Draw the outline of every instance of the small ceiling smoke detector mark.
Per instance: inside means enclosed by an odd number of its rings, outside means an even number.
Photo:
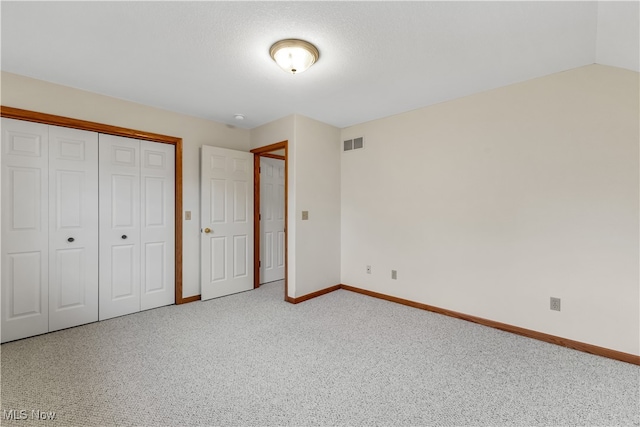
[[[358,137],[356,138],[355,138],[343,141],[344,147],[343,146],[343,151],[348,151],[360,149],[364,148],[364,142],[363,137]]]
[[[240,113],[236,114],[235,113],[234,118],[239,121],[245,120],[243,119],[245,118],[244,114],[238,114]]]

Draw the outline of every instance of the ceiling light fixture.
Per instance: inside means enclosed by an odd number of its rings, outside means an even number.
[[[283,70],[292,74],[300,73],[306,70],[318,60],[319,56],[319,51],[314,45],[304,40],[292,39],[286,39],[277,42],[270,47],[270,54],[273,59]]]
[[[237,113],[238,114],[234,114],[234,118],[239,121],[244,120],[245,116],[243,114]]]

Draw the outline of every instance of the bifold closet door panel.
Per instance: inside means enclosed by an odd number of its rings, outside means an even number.
[[[98,320],[98,133],[73,129],[49,126],[49,332],[96,321]]]
[[[99,319],[104,320],[110,318],[140,311],[140,145],[139,140],[100,134],[99,139],[99,196],[100,228]]]
[[[145,310],[175,303],[175,149],[175,145],[140,141],[141,165],[141,309]]]
[[[39,124],[2,118],[2,162],[1,166],[2,180],[1,196],[2,222],[2,274],[1,281],[2,313],[1,324],[2,342],[13,340],[48,332],[48,222],[48,190],[47,186],[48,154],[48,126]]]

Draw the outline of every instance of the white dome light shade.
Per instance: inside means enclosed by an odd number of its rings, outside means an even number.
[[[302,40],[292,39],[285,39],[277,42],[271,46],[270,53],[271,56],[281,69],[289,73],[294,74],[301,73],[307,69],[317,61],[319,57],[319,53],[316,47],[310,43]]]

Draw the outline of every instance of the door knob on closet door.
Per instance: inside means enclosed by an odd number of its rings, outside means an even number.
[[[121,238],[124,239],[122,240],[127,239],[127,235],[122,235]]]
[[[72,241],[73,243],[75,239],[72,237],[70,237],[66,240],[71,243]]]
[[[209,228],[205,228],[204,231],[207,235],[208,234],[212,232],[213,231]]]

